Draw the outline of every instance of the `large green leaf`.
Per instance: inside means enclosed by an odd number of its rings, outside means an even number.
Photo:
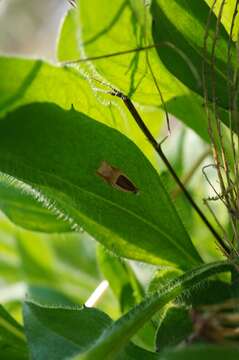
[[[81,352],[95,342],[100,335],[112,324],[112,320],[104,313],[96,309],[75,307],[76,308],[64,307],[43,307],[31,302],[24,303],[24,319],[25,329],[28,340],[31,356],[36,360],[44,360],[49,357],[51,360],[68,359],[77,353]],[[152,360],[158,358],[158,356],[139,348],[130,343],[123,352],[117,356],[117,360],[128,360],[132,359]]]
[[[65,61],[88,57],[105,55],[141,47],[145,45],[144,10],[143,2],[119,0],[114,1],[106,0],[101,1],[93,0],[81,0],[78,5],[79,13],[75,10],[71,10],[66,17],[62,27],[58,43],[58,57],[60,61]],[[135,101],[143,105],[150,106],[151,124],[158,115],[158,108],[162,106],[160,97],[146,63],[146,52],[142,51],[98,60],[80,64],[79,68],[89,74],[91,78],[97,77],[96,72],[114,86],[118,87]],[[156,50],[152,49],[149,54],[150,62],[166,103],[168,111],[199,133],[204,139],[208,140],[206,116],[202,105],[203,101],[199,96],[192,92],[173,76],[159,59]],[[151,29],[147,26],[148,33]],[[149,39],[152,45],[153,40]]]
[[[10,110],[25,104],[36,102],[53,102],[66,109],[70,109],[73,105],[75,109],[80,109],[99,120],[105,116],[107,116],[102,107],[102,115],[96,104],[97,104],[88,84],[78,72],[77,74],[72,70],[51,65],[41,60],[36,60],[16,58],[0,57],[0,72],[1,76],[0,91],[0,112],[1,116]]]
[[[111,322],[111,319],[105,314],[95,309],[75,307],[76,308],[64,307],[60,306],[54,307],[44,307],[30,302],[24,303],[24,321],[25,329],[32,357],[37,360],[49,358],[54,359],[65,359],[80,351],[91,344]]]
[[[19,58],[0,57],[0,75],[1,79],[0,86],[0,115],[2,116],[11,110],[25,104],[36,102],[51,102],[56,104],[65,109],[69,109],[73,106],[77,110],[84,112],[88,115],[111,126],[116,126],[119,130],[124,131],[129,130],[130,125],[125,123],[125,118],[121,115],[120,120],[117,108],[113,105],[107,103],[108,106],[104,106],[103,104],[93,92],[89,84],[81,74],[73,69],[68,69],[58,66],[54,66],[42,60],[35,60]]]
[[[56,214],[60,214],[68,221],[73,229],[78,230],[82,227],[104,245],[120,255],[130,258],[157,264],[174,264],[186,270],[201,261],[189,238],[163,186],[156,171],[136,146],[128,139],[118,132],[74,110],[65,111],[53,104],[35,104],[29,106],[25,106],[10,114],[0,121],[0,170],[29,184],[37,190],[42,192],[49,200],[48,208]],[[96,173],[103,160],[121,169],[139,189],[138,195],[121,191],[107,184]]]
[[[94,344],[86,352],[75,357],[74,360],[112,359],[128,342],[130,339],[138,330],[146,322],[159,310],[169,302],[185,291],[189,290],[203,280],[216,273],[228,271],[233,269],[232,263],[224,262],[219,262],[217,263],[212,263],[208,265],[203,265],[172,281],[159,291],[151,295],[129,312],[123,316],[110,326]]]
[[[51,65],[41,60],[20,59],[14,58],[0,57],[0,116],[3,116],[7,112],[24,104],[35,102],[53,102],[66,109],[70,109],[73,105],[75,109],[80,109],[98,120],[113,126],[117,126],[119,130],[127,132],[126,130],[125,121],[116,121],[118,112],[115,106],[104,106],[98,102],[97,98],[93,93],[89,85],[79,73]],[[0,207],[11,220],[18,225],[32,230],[50,232],[59,232],[70,230],[69,225],[53,217],[46,208],[40,204],[34,203],[32,197],[37,195],[29,186],[27,192],[25,185],[20,183],[16,186],[14,179],[8,179],[1,173],[0,182]],[[141,134],[137,133],[136,138],[142,139]],[[131,134],[133,134],[133,129],[131,128]],[[21,206],[24,202],[24,208]]]
[[[100,86],[99,83],[94,84],[92,79],[86,81],[86,75],[79,72],[71,68],[65,68],[61,66],[54,66],[42,60],[35,60],[19,58],[0,57],[0,118],[9,111],[22,105],[37,102],[52,102],[66,109],[73,108],[84,113],[93,118],[117,129],[133,140],[144,152],[155,165],[156,163],[153,154],[152,148],[147,140],[135,123],[128,111],[123,109],[121,100],[117,99],[111,95],[96,91],[95,88]],[[147,109],[147,111],[143,111],[144,120],[154,135],[158,136],[159,130],[162,125],[163,115],[162,111],[157,111],[157,116],[153,117],[152,109]]]
[[[204,52],[204,39],[207,21],[209,15],[210,7],[206,4],[204,0],[193,1],[189,0],[173,0],[169,2],[166,0],[153,0],[152,5],[153,27],[152,27],[154,42],[158,44],[166,44],[171,45],[157,48],[158,54],[160,58],[170,72],[192,90],[203,96],[204,90],[202,84],[202,65],[205,61],[205,70],[207,78],[207,88],[209,99],[212,99],[212,89],[214,86],[218,105],[225,109],[229,108],[228,97],[228,66],[227,52],[229,37],[223,26],[219,27],[217,43],[215,49],[215,58],[212,60],[211,55],[216,28],[217,17],[212,13],[209,29],[209,42],[206,54]],[[236,53],[234,45],[232,43],[232,63],[236,63]],[[211,76],[212,70],[212,61],[214,61],[215,78]],[[185,62],[184,56],[189,60],[193,71],[190,71],[189,63]],[[197,74],[196,80],[194,72],[198,73]]]

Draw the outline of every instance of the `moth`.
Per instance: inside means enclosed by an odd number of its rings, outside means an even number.
[[[103,178],[106,182],[115,188],[122,191],[127,192],[131,192],[136,194],[140,191],[137,188],[129,178],[119,169],[111,165],[107,162],[106,161],[102,161],[102,162],[97,170],[96,174]]]

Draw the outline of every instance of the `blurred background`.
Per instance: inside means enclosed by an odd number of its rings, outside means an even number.
[[[54,59],[55,55],[55,43],[59,26],[63,16],[70,6],[66,0],[0,0],[0,52],[10,54],[22,54],[37,57],[43,57],[49,59]]]

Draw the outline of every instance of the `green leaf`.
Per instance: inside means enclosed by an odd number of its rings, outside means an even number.
[[[151,146],[136,124],[129,113],[122,108],[123,102],[111,95],[100,92],[99,83],[93,83],[93,79],[86,81],[86,75],[69,67],[54,66],[44,61],[18,58],[0,57],[0,117],[12,110],[22,105],[37,102],[51,102],[56,104],[65,109],[73,108],[82,112],[93,118],[117,129],[133,140],[144,152],[147,157],[156,165],[155,154]],[[159,130],[162,125],[163,119],[163,114],[161,110],[157,110],[157,116],[153,118],[152,109],[148,109],[144,114],[144,120],[154,135],[158,136]]]
[[[105,314],[96,309],[75,307],[76,308],[64,307],[60,306],[52,307],[41,306],[31,302],[26,302],[23,307],[24,319],[24,325],[32,358],[39,360],[49,358],[53,360],[69,358],[89,345],[97,339],[105,328],[111,323],[111,319]]]
[[[23,360],[28,359],[28,354],[25,337],[22,326],[19,325],[8,313],[0,304],[0,350],[1,358],[5,360]]]
[[[72,10],[68,13],[62,26],[58,44],[58,59],[62,61],[75,60],[81,58],[100,56],[139,48],[145,45],[144,7],[142,1],[129,1],[121,0],[115,1],[105,0],[100,2],[96,0],[80,0],[78,6],[80,10]],[[158,116],[158,110],[161,105],[161,100],[150,73],[146,61],[146,51],[141,51],[112,57],[75,65],[75,68],[90,74],[90,78],[95,78],[97,73],[113,85],[118,88],[138,103],[145,106],[140,108],[141,112],[150,106],[151,125]],[[150,57],[150,62],[167,106],[168,111],[192,128],[208,141],[206,114],[203,107],[203,100],[199,96],[192,92],[173,76],[159,60],[156,50],[152,49],[149,53]],[[150,25],[147,24],[147,31],[151,33]],[[89,12],[89,8],[95,10]],[[152,38],[148,42],[153,43]]]
[[[38,289],[39,297],[34,295],[38,294],[35,290],[32,298],[40,301],[40,292],[44,292],[46,288],[60,292],[67,297],[79,303],[84,303],[97,286],[99,281],[95,268],[95,264],[84,249],[82,234],[50,235],[21,231],[17,235],[18,253],[21,263],[21,269],[23,280],[30,286]],[[78,255],[78,263],[74,263],[70,261],[69,256],[63,254],[59,255],[59,244],[57,253],[56,248],[56,242],[68,243],[69,248],[74,252],[74,237],[78,239],[78,249],[75,249],[75,254]],[[90,238],[87,239],[89,250],[94,251],[90,243]],[[86,258],[91,266],[91,270],[85,263]],[[85,261],[80,260],[85,256]],[[64,252],[64,245],[61,251]],[[30,289],[30,297],[32,292]]]
[[[175,210],[161,182],[157,173],[141,152],[132,142],[117,131],[97,122],[83,114],[73,110],[65,111],[53,104],[34,104],[29,106],[25,106],[10,114],[0,121],[0,170],[32,186],[50,199],[48,206],[54,213],[63,216],[71,225],[73,229],[77,230],[81,227],[109,248],[121,256],[156,264],[175,264],[183,269],[191,268],[201,261],[177,215]],[[114,188],[108,184],[96,173],[103,160],[123,171],[139,190],[139,194],[127,193]]]
[[[59,235],[52,237],[51,235],[50,240],[53,245],[55,253],[59,261],[75,269],[82,270],[89,274],[96,279],[100,279],[99,275],[98,266],[96,258],[96,244],[94,240],[88,234],[84,232],[85,233],[73,233],[65,235]]]
[[[159,359],[159,355],[155,353],[145,350],[137,346],[132,343],[129,343],[126,347],[126,349],[122,351],[119,355],[115,357],[115,360],[157,360]]]
[[[63,232],[70,231],[70,225],[60,220],[53,216],[50,211],[43,207],[40,203],[36,202],[34,198],[36,194],[32,188],[23,183],[3,174],[0,174],[0,208],[12,222],[25,228],[31,230],[49,232],[47,233],[56,232]]]
[[[169,2],[166,0],[153,0],[151,10],[154,21],[152,27],[154,42],[158,44],[167,44],[157,49],[158,55],[170,72],[190,89],[202,96],[204,92],[202,82],[202,78],[201,74],[203,61],[205,61],[207,78],[207,86],[209,99],[213,99],[212,87],[215,86],[215,89],[218,105],[225,109],[229,108],[228,97],[228,67],[227,50],[229,41],[229,37],[223,26],[220,25],[215,51],[215,58],[214,62],[215,72],[215,80],[212,80],[211,74],[212,70],[211,66],[211,52],[213,48],[213,42],[216,26],[216,16],[212,14],[209,30],[209,41],[207,53],[204,55],[204,39],[207,21],[210,9],[204,0],[199,0],[196,2],[189,0],[173,0]],[[233,43],[232,46],[232,63],[236,64],[236,51]]]
[[[211,280],[210,282],[204,283],[202,287],[193,289],[187,297],[186,295],[184,300],[187,305],[191,305],[191,304],[195,307],[202,305],[209,305],[216,304],[224,302],[233,297],[232,289],[231,285],[222,281],[218,280]]]
[[[62,23],[59,33],[57,44],[57,59],[62,62],[67,61],[75,60],[80,57],[81,53],[78,45],[77,32],[77,28],[76,13],[75,9],[70,9],[66,14],[66,15]]]
[[[0,272],[2,277],[7,284],[12,283],[16,283],[21,281],[21,274],[20,270],[19,257],[16,252],[16,248],[15,233],[13,226],[8,220],[7,218],[3,217],[0,212]]]
[[[154,347],[159,351],[161,350],[164,344],[164,338],[166,339],[165,342],[169,339],[173,343],[172,339],[174,340],[179,335],[180,337],[183,329],[181,322],[179,321],[181,313],[181,308],[178,307],[177,310],[179,309],[180,313],[178,317],[176,317],[176,321],[173,325],[171,321],[166,322],[168,319],[168,318],[172,311],[177,315],[176,307],[173,303],[169,303],[164,307],[155,315],[153,319],[155,324],[156,329],[154,339]],[[154,273],[147,290],[149,296],[156,292],[164,289],[170,282],[170,281],[174,280],[183,273],[177,269],[170,268],[168,269],[159,269]],[[167,333],[163,333],[163,340],[161,337],[161,328],[164,328],[165,324],[166,323],[166,327],[169,323],[171,325],[165,328],[167,329]],[[160,332],[160,341],[158,341],[159,334]],[[173,306],[173,310],[171,310]],[[175,324],[177,324],[176,328]]]
[[[106,314],[96,309],[75,307],[75,308],[56,306],[58,307],[51,307],[41,306],[31,302],[24,303],[24,319],[25,329],[29,345],[31,356],[37,360],[44,360],[49,357],[51,360],[68,359],[75,354],[80,352],[91,345],[110,325],[112,321]],[[123,353],[117,356],[117,360],[127,360],[134,359],[151,360],[157,358],[152,354],[129,343]]]
[[[156,291],[157,291],[167,285],[168,282],[176,278],[181,275],[182,275],[182,272],[180,270],[173,268],[166,269],[168,268],[164,269],[157,269],[152,278],[148,288],[148,293],[150,294]]]
[[[36,60],[16,58],[0,57],[0,73],[1,77],[0,90],[0,111],[1,117],[10,110],[25,104],[36,102],[53,102],[65,109],[70,109],[73,104],[75,109],[81,109],[97,119],[107,118],[107,110],[104,114],[103,105],[99,111],[96,99],[92,94],[89,85],[80,74],[72,69],[66,69],[51,65],[41,60]]]
[[[171,306],[167,311],[166,315],[159,328],[157,332],[156,341],[156,347],[158,352],[165,348],[173,347],[179,344],[186,339],[189,334],[192,333],[192,322],[189,316],[189,309],[183,306]]]
[[[78,355],[74,360],[110,359],[125,346],[133,335],[137,332],[140,327],[146,322],[158,311],[169,302],[177,297],[177,296],[195,286],[203,280],[216,273],[228,271],[232,270],[233,268],[232,264],[225,262],[219,262],[215,263],[212,263],[208,265],[203,265],[191,271],[171,282],[160,291],[155,293],[146,299],[129,312],[123,316],[105,331],[93,346],[83,354]]]
[[[162,359],[167,360],[201,360],[202,358],[205,360],[213,360],[211,359],[224,360],[226,359],[231,360],[237,360],[239,355],[239,351],[238,347],[234,346],[230,346],[208,345],[198,345],[196,346],[190,346],[182,349],[178,349],[165,351],[162,355]]]

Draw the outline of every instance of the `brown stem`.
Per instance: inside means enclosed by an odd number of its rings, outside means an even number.
[[[68,65],[80,63],[88,61],[100,60],[102,59],[120,56],[122,55],[126,55],[132,53],[139,52],[155,48],[163,46],[163,44],[151,44],[153,45],[142,46],[144,47],[139,47],[127,50],[119,51],[111,53],[95,56],[73,60],[62,62],[63,65]]]

